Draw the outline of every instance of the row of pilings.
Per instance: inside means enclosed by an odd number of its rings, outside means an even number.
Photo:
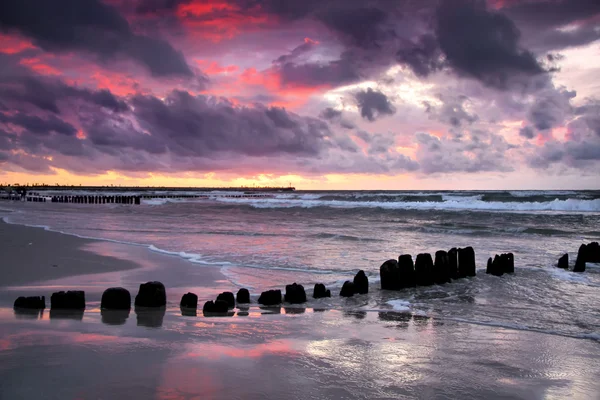
[[[410,255],[401,255],[398,260],[388,260],[380,266],[381,290],[399,290],[412,287],[447,283],[453,280],[476,275],[475,254],[472,247],[458,249],[454,248],[447,252],[442,250],[435,253],[435,262],[429,253],[423,253],[418,255],[414,264]],[[250,293],[247,289],[241,287],[235,296],[232,292],[224,292],[218,295],[216,299],[205,302],[202,309],[204,316],[228,315],[235,306],[248,307],[251,302]],[[268,290],[261,293],[257,301],[260,306],[271,307],[281,306],[283,302],[291,304],[302,304],[307,302],[307,293],[302,285],[294,283],[285,287],[285,294],[280,290]],[[135,308],[158,309],[164,310],[167,304],[167,296],[164,284],[157,281],[141,283],[134,302]],[[62,291],[51,294],[51,310],[79,310],[82,317],[86,305],[84,291]],[[105,289],[101,301],[101,310],[130,310],[132,305],[132,297],[127,289],[120,287]],[[360,269],[351,282],[346,280],[339,293],[339,297],[351,297],[357,294],[369,294],[369,280],[364,271]],[[511,252],[488,260],[487,274],[500,275],[507,273],[514,273],[514,258]],[[18,297],[14,304],[15,310],[20,309],[44,310],[46,306],[45,297]],[[182,315],[195,315],[198,308],[198,296],[191,292],[183,295],[180,302]],[[316,299],[331,297],[331,291],[321,283],[316,283],[311,296]]]
[[[137,205],[141,204],[141,196],[125,196],[121,195],[111,196],[93,196],[89,195],[87,196],[53,196],[50,198],[50,202],[55,203],[67,203],[90,204],[133,204]]]
[[[59,195],[48,196],[38,193],[29,193],[24,196],[20,194],[6,194],[0,195],[0,200],[35,202],[39,202],[89,204],[125,204],[140,205],[142,200],[165,199],[210,199],[216,197],[213,195],[202,194],[144,195]],[[219,194],[217,198],[257,198],[268,197],[264,194],[249,193],[245,194]]]
[[[574,266],[572,270],[574,272],[585,272],[586,268],[586,263],[600,263],[600,244],[597,242],[593,242],[586,244],[581,244],[580,246]],[[567,252],[560,257],[556,266],[559,268],[567,270],[569,269],[569,256]]]

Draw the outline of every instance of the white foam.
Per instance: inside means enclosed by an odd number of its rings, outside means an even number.
[[[190,253],[183,251],[170,251],[158,248],[152,244],[147,247],[152,251],[164,254],[176,256],[180,257],[189,261],[190,262],[198,264],[219,266],[226,265],[231,265],[231,262],[221,261],[210,261],[206,259],[203,255],[195,253]]]
[[[223,202],[249,205],[258,208],[287,208],[298,207],[305,208],[322,207],[345,208],[371,208],[394,209],[439,210],[472,210],[517,212],[522,211],[545,211],[568,212],[600,212],[600,199],[589,200],[571,199],[561,200],[557,199],[546,202],[504,202],[482,201],[468,196],[459,198],[450,199],[440,202],[407,202],[403,201],[397,202],[362,201],[328,200],[316,200],[269,198],[216,198],[216,200]]]
[[[581,273],[577,273],[552,266],[553,267],[544,268],[544,270],[550,273],[554,278],[565,281],[580,283],[589,283],[588,277]],[[589,264],[586,265],[589,266]]]
[[[169,199],[164,198],[160,198],[156,199],[142,199],[141,203],[144,205],[163,205],[169,203]]]
[[[521,197],[540,196],[544,196],[565,195],[575,195],[576,193],[572,191],[559,191],[561,190],[553,191],[531,191],[523,190],[521,191],[509,191],[509,194],[514,197]]]
[[[411,311],[410,306],[410,302],[409,302],[405,300],[391,300],[386,302],[388,304],[392,306],[395,311],[404,312],[409,312]]]

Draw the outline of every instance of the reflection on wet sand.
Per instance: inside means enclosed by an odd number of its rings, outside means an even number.
[[[208,318],[219,317],[233,317],[235,314],[235,312],[231,310],[230,310],[226,313],[203,313],[204,317]]]
[[[164,318],[166,311],[166,307],[157,307],[153,308],[149,307],[139,307],[135,306],[135,311],[137,319],[137,325],[147,327],[154,328],[158,328],[162,327]]]
[[[249,318],[186,318],[180,318],[177,309],[135,309],[139,325],[157,328],[144,330],[130,323],[119,327],[106,326],[125,321],[128,314],[90,308],[83,323],[76,321],[48,324],[43,322],[17,320],[12,309],[0,310],[0,322],[5,322],[6,334],[0,337],[0,381],[11,383],[0,387],[0,398],[22,398],[31,385],[26,377],[39,371],[41,359],[47,365],[64,365],[64,369],[46,368],[36,381],[36,389],[54,394],[56,398],[141,398],[164,399],[286,398],[291,393],[300,393],[302,398],[548,398],[567,398],[572,391],[575,398],[593,398],[597,390],[597,343],[584,340],[474,325],[446,322],[437,326],[436,319],[399,311],[351,312],[306,313],[300,316],[286,315],[303,309],[295,307],[284,307],[285,314],[264,316],[258,308],[252,307]],[[86,377],[86,383],[60,380],[66,374]],[[524,352],[545,355],[544,357],[523,357]],[[481,380],[482,376],[490,377],[490,381]],[[238,316],[249,311],[238,311]]]
[[[344,310],[343,315],[347,317],[352,317],[359,320],[365,319],[365,318],[367,315],[368,314],[364,311],[345,311]]]
[[[306,312],[306,308],[290,307],[284,307],[285,314],[293,314],[291,315],[299,314],[303,314]]]
[[[14,308],[14,314],[17,319],[29,319],[33,320],[38,319],[43,319],[44,313],[44,309],[32,309],[18,308]]]
[[[415,314],[414,316],[413,314],[413,322],[415,326],[420,327],[426,327],[428,324],[430,320],[430,317],[422,315]]]
[[[191,317],[196,317],[197,315],[197,309],[194,308],[180,307],[181,314],[182,316]]]
[[[54,319],[58,320],[63,319],[76,320],[81,321],[83,318],[85,310],[81,309],[82,310],[62,309],[51,309],[49,314],[51,320]]]
[[[115,310],[101,309],[101,320],[104,324],[111,325],[124,325],[129,317],[130,313],[130,309],[124,310]]]
[[[281,306],[268,306],[270,307],[265,306],[261,306],[259,307],[262,311],[261,315],[262,314],[281,314]]]
[[[384,312],[379,312],[378,315],[379,320],[384,321],[395,322],[398,324],[394,327],[400,328],[407,329],[412,318],[412,313]]]

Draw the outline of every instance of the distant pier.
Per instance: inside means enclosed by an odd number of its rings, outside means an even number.
[[[165,199],[197,199],[230,198],[261,198],[268,197],[274,192],[284,192],[295,191],[294,187],[224,188],[197,188],[131,187],[65,186],[31,186],[29,187],[12,187],[10,192],[5,189],[0,192],[0,200],[32,202],[39,202],[87,204],[119,204],[140,205],[142,200]],[[86,193],[72,193],[74,192],[88,192]],[[225,193],[213,193],[216,191]],[[122,194],[127,192],[131,194]]]

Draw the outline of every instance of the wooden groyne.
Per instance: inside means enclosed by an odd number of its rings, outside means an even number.
[[[26,194],[8,193],[0,195],[0,200],[34,202],[39,202],[87,204],[121,204],[140,205],[143,200],[168,199],[205,199],[207,200],[217,198],[260,198],[271,197],[266,193],[253,193],[235,194],[231,193],[211,194],[204,193],[196,194],[170,194],[116,195],[111,194],[107,195],[47,195],[37,192],[32,192]]]
[[[291,192],[295,191],[295,187],[290,186],[286,187],[280,186],[261,186],[219,187],[179,187],[149,186],[77,186],[57,185],[53,186],[45,185],[26,185],[22,186],[0,186],[0,190],[6,190],[23,193],[36,192],[98,192],[107,193],[105,192],[137,193],[141,195],[146,194],[152,194],[152,192],[167,192],[171,193],[194,192],[213,192],[217,191],[222,192]]]

